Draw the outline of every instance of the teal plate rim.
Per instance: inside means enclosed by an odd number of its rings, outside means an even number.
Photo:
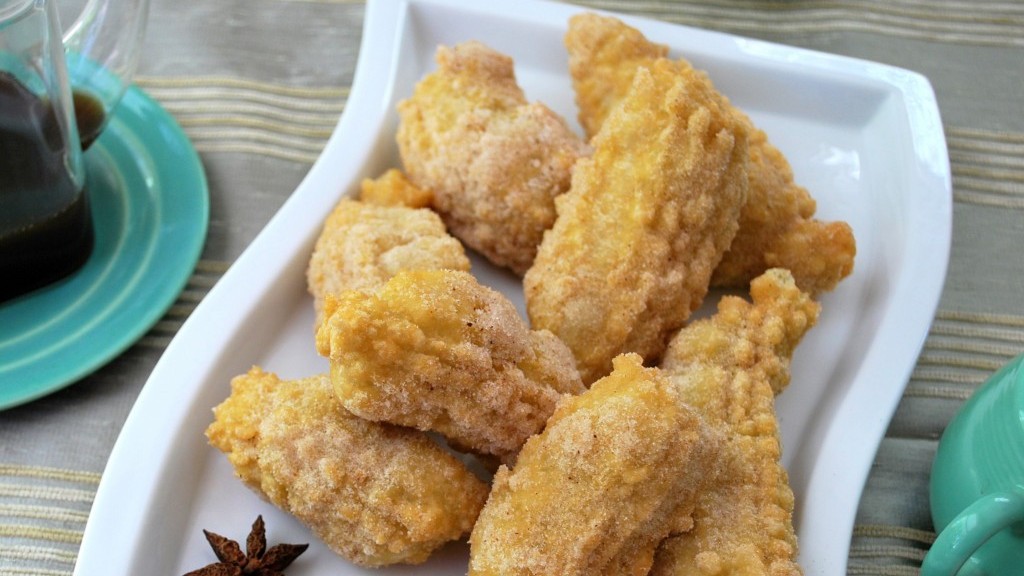
[[[205,242],[209,218],[209,195],[206,177],[199,156],[180,126],[161,105],[134,85],[129,87],[102,134],[85,155],[87,185],[96,231],[96,247],[83,268],[62,281],[0,305],[0,410],[23,404],[78,382],[126,350],[159,320],[181,292],[194,269]]]

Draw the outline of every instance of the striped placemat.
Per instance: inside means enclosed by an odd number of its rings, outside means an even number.
[[[333,130],[344,106],[349,87],[297,87],[230,77],[162,77],[146,76],[138,79],[137,84],[162,103],[183,127],[199,153],[240,153],[269,157],[306,164],[313,164]]]
[[[35,466],[0,464],[0,575],[67,575],[73,567],[92,501],[100,479],[100,473]]]

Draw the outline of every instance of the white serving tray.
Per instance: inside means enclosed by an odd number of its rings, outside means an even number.
[[[230,379],[256,363],[289,379],[327,370],[327,363],[314,352],[312,302],[305,289],[304,269],[323,220],[339,198],[356,190],[359,180],[399,165],[394,138],[397,122],[395,106],[432,69],[435,46],[477,39],[515,58],[518,77],[530,100],[541,100],[574,123],[575,112],[562,39],[569,16],[581,8],[532,0],[369,0],[355,82],[342,117],[322,155],[290,199],[189,318],[154,369],[120,435],[103,476],[81,547],[75,575],[180,574],[214,561],[200,530],[204,528],[241,540],[258,513],[265,517],[272,542],[311,542],[310,550],[288,569],[289,576],[321,574],[466,574],[466,544],[450,545],[425,565],[367,571],[332,554],[295,520],[259,499],[235,479],[223,455],[207,445],[202,432],[211,420],[211,408],[227,397]],[[824,298],[821,319],[795,354],[792,384],[778,402],[784,445],[784,459],[797,500],[795,521],[800,539],[800,562],[808,575],[839,576],[845,574],[851,531],[860,495],[877,447],[900,398],[931,323],[945,277],[951,235],[951,176],[937,105],[928,81],[918,74],[882,65],[646,20],[622,18],[708,72],[718,88],[747,112],[791,161],[797,180],[817,197],[819,218],[849,221],[859,244],[855,272]],[[475,260],[474,271],[482,281],[507,293],[523,309],[518,279]]]

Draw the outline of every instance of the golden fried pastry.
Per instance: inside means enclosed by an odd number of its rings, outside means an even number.
[[[770,269],[752,282],[750,288],[753,305],[741,298],[726,296],[719,302],[717,312],[712,318],[695,322],[677,333],[673,338],[660,366],[671,373],[683,372],[697,365],[712,365],[755,374],[758,379],[766,380],[775,394],[780,394],[789,383],[789,364],[794,351],[806,332],[816,323],[821,307],[796,285],[791,273],[784,269]]]
[[[648,66],[653,60],[668,57],[668,47],[648,41],[640,31],[626,25],[615,18],[591,13],[583,13],[571,17],[564,41],[568,51],[570,72],[578,109],[578,120],[588,138],[595,136],[614,106],[624,99],[632,83],[636,70]]]
[[[376,179],[362,179],[360,193],[360,200],[369,204],[388,206],[404,206],[412,208],[425,208],[430,206],[433,196],[431,192],[422,189],[413,184],[399,169],[390,169]]]
[[[729,104],[728,108],[750,135],[748,175],[749,179],[749,197],[740,217],[739,230],[733,243],[712,276],[712,286],[743,287],[770,267],[790,268],[801,289],[815,293],[831,290],[852,271],[856,248],[851,228],[845,222],[824,222],[812,219],[817,206],[807,190],[795,183],[790,165],[781,153],[742,111]],[[589,135],[595,135],[612,108],[623,99],[637,69],[646,67],[667,53],[667,47],[650,42],[637,30],[612,17],[586,13],[571,17],[565,39],[581,123]]]
[[[381,206],[343,198],[325,221],[323,229],[315,245],[307,271],[308,289],[313,296],[319,323],[326,294],[350,290],[375,291],[399,271],[410,269],[452,269],[466,271],[470,270],[470,263],[461,244],[446,232],[444,224],[438,216],[427,208],[417,209],[404,206]]]
[[[658,550],[652,576],[796,576],[802,572],[796,561],[797,543],[792,521],[794,498],[785,470],[780,463],[781,447],[774,405],[775,395],[789,383],[789,363],[795,347],[817,318],[819,307],[797,288],[789,272],[773,268],[751,283],[752,304],[736,297],[723,297],[716,315],[685,327],[673,340],[662,365],[684,400],[696,409],[710,425],[722,427],[727,437],[720,454],[722,471],[716,482],[699,496],[693,515],[693,530],[664,541]]]
[[[434,194],[433,204],[453,234],[496,264],[522,274],[531,264],[543,234],[555,220],[554,198],[568,189],[573,165],[578,158],[587,153],[587,147],[560,117],[541,103],[528,103],[515,78],[512,59],[477,42],[468,42],[452,48],[440,47],[436,55],[438,70],[425,77],[416,87],[412,97],[398,104],[400,122],[396,139],[404,167],[412,182]]]
[[[338,397],[347,409],[361,417],[438,432],[461,448],[505,458],[514,456],[528,437],[540,431],[562,395],[584,391],[569,350],[549,332],[529,330],[509,300],[499,293],[478,283],[470,274],[458,271],[436,270],[400,272],[376,293],[347,292],[328,299],[324,322],[317,334],[318,352],[330,359],[332,380]]]
[[[503,465],[495,476],[492,491],[471,535],[470,576],[582,576],[647,574],[658,542],[668,535],[690,529],[689,517],[698,495],[715,474],[720,437],[680,400],[676,389],[658,369],[642,367],[639,356],[632,354],[615,358],[614,371],[583,394],[562,400],[543,433],[531,438],[523,448],[512,471]]]
[[[580,160],[574,172],[571,191],[557,199],[558,219],[541,244],[534,265],[523,278],[527,308],[533,327],[551,330],[572,349],[585,384],[609,373],[613,356],[634,351],[649,361],[658,360],[669,338],[702,302],[712,273],[736,233],[738,215],[746,197],[746,134],[704,75],[692,68],[662,59],[636,73],[630,90],[593,140],[594,156]]]
[[[806,189],[795,183],[790,165],[781,152],[769,142],[765,133],[754,127],[749,118],[737,111],[737,115],[748,124],[751,140],[748,170],[750,181],[748,202],[740,216],[740,228],[732,245],[715,271],[712,280],[712,286],[731,287],[744,286],[764,271],[776,267],[790,270],[801,290],[814,294],[830,291],[853,270],[856,248],[856,243],[849,224],[841,221],[825,222],[813,218],[817,205]]]
[[[256,367],[232,380],[232,394],[214,410],[215,420],[205,432],[211,444],[225,453],[241,480],[254,491],[301,521],[332,550],[354,563],[367,566],[423,562],[436,548],[469,532],[487,495],[488,488],[458,460],[421,432],[363,420],[342,409],[326,375],[285,381]]]

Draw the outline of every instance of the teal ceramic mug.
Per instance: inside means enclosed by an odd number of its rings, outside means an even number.
[[[930,499],[933,522],[939,534],[922,564],[921,576],[1001,576],[1024,575],[1024,355],[1020,355],[990,377],[963,406],[943,433],[933,465],[930,486]]]

